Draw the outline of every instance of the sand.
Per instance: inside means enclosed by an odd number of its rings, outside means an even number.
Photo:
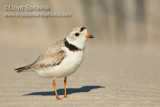
[[[13,69],[30,63],[36,58],[38,54],[37,50],[22,49],[10,48],[1,48],[0,61],[0,107],[64,107],[62,106],[69,107],[83,107],[129,107],[160,107],[160,64],[159,66],[160,58],[160,52],[155,49],[142,50],[134,49],[122,49],[120,48],[110,49],[106,47],[92,47],[88,44],[85,54],[85,58],[83,63],[76,73],[68,77],[67,92],[68,98],[60,100],[56,99],[52,85],[52,79],[48,79],[40,78],[33,72],[20,73],[16,73]],[[64,92],[63,91],[64,88],[63,79],[56,79],[58,93],[62,97]]]

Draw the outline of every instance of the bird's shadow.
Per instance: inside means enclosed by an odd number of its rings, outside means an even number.
[[[70,94],[84,92],[88,92],[92,90],[93,89],[104,88],[106,87],[100,86],[84,86],[80,88],[67,88],[67,94],[69,95]],[[34,92],[27,94],[23,95],[25,96],[36,95],[49,96],[55,95],[55,92],[53,91],[48,91],[44,92]],[[58,89],[57,91],[59,95],[64,95],[64,89]]]

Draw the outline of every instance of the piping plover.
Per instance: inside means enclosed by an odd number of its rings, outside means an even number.
[[[93,36],[87,33],[87,29],[84,27],[75,27],[68,35],[65,39],[62,40],[47,48],[32,64],[22,67],[15,69],[18,72],[31,71],[35,72],[41,77],[49,78],[53,78],[53,82],[52,82],[55,93],[57,99],[63,99],[59,97],[56,90],[56,86],[55,79],[58,78],[64,78],[64,85],[65,89],[64,94],[64,98],[68,97],[67,96],[66,91],[67,77],[75,72],[81,64],[83,59],[85,46],[88,37],[89,38],[94,38]]]

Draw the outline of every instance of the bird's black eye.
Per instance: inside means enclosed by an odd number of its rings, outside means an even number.
[[[75,36],[79,36],[79,33],[75,33]]]

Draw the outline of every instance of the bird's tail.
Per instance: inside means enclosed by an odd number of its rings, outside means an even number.
[[[19,73],[30,69],[32,64],[31,65],[23,66],[25,67],[16,68],[15,70]]]

